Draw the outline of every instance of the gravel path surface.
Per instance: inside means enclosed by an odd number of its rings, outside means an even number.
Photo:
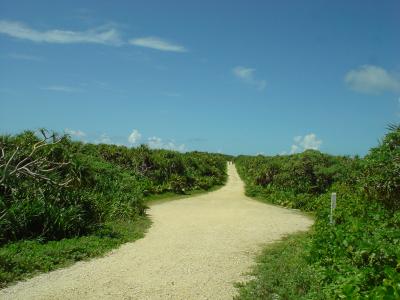
[[[262,248],[263,244],[277,240],[286,234],[298,231],[307,230],[312,223],[310,219],[294,211],[261,203],[244,196],[244,186],[233,165],[228,165],[229,180],[224,187],[214,192],[191,198],[161,203],[152,206],[149,213],[154,223],[144,238],[133,243],[127,243],[104,257],[77,263],[70,267],[43,274],[0,291],[0,299],[231,299],[236,293],[233,283],[248,279],[245,274],[254,263],[254,257]]]

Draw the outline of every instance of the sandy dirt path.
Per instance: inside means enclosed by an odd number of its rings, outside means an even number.
[[[294,211],[260,203],[244,196],[244,186],[233,165],[228,165],[229,180],[224,187],[214,192],[195,197],[153,205],[149,212],[154,223],[144,238],[133,243],[127,243],[104,257],[77,263],[70,267],[43,274],[0,291],[0,299],[231,299],[236,293],[233,283],[248,279],[245,274],[254,263],[254,258],[265,243],[277,240],[286,234],[298,231],[307,230],[312,223],[310,219]]]

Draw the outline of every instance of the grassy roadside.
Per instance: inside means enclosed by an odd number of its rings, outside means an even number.
[[[287,236],[279,242],[273,243],[267,246],[257,260],[257,264],[251,273],[253,279],[245,283],[237,284],[239,294],[235,299],[247,300],[262,299],[304,299],[312,294],[314,299],[319,299],[319,289],[318,280],[314,268],[308,264],[306,258],[310,240],[310,233],[298,233]]]
[[[314,299],[318,299],[318,280],[313,267],[309,265],[306,259],[308,253],[308,248],[311,241],[311,232],[301,232],[288,235],[281,240],[270,244],[265,247],[262,252],[257,258],[257,263],[252,270],[250,274],[253,278],[245,283],[237,283],[238,295],[234,299],[239,300],[270,299],[305,299],[313,293]],[[249,186],[246,182],[245,189],[245,194],[252,199],[270,205],[281,207],[261,195],[256,194],[249,192]],[[291,209],[314,220],[315,218],[315,212],[306,212],[296,209]]]
[[[68,238],[57,241],[51,241],[43,243],[38,240],[26,240],[7,244],[0,248],[0,289],[16,281],[29,278],[37,274],[68,266],[76,262],[103,255],[122,244],[128,242],[132,242],[145,236],[146,230],[150,227],[151,221],[146,217],[140,217],[132,222],[124,221],[110,223],[91,235],[84,236],[73,238]]]
[[[242,299],[400,299],[400,183],[399,179],[400,135],[400,126],[393,125],[377,147],[372,148],[364,158],[335,156],[311,150],[287,156],[241,156],[235,159],[239,173],[246,183],[247,193],[252,196],[257,195],[262,196],[266,201],[292,208],[315,212],[315,223],[307,239],[292,243],[286,240],[261,254],[260,263],[254,272],[255,279],[250,283],[241,286]],[[338,203],[334,213],[334,224],[329,224],[331,192],[337,193]]]
[[[38,274],[69,266],[76,262],[102,256],[124,243],[131,242],[144,237],[146,232],[151,225],[151,220],[147,217],[139,217],[133,222],[125,221],[111,222],[96,232],[90,235],[73,238],[66,238],[58,241],[42,242],[39,240],[28,240],[15,242],[7,244],[0,248],[0,289],[14,282],[32,277]],[[170,192],[146,197],[143,201],[149,206],[175,200],[187,198],[196,196],[214,191],[222,187],[224,185],[218,185],[206,190],[193,190],[181,195]]]
[[[184,194],[178,194],[171,192],[163,193],[161,194],[151,195],[144,198],[144,202],[148,205],[150,206],[160,204],[166,202],[177,200],[194,197],[197,196],[215,191],[223,187],[225,184],[223,185],[216,185],[207,190],[198,189],[194,190],[191,190]]]
[[[0,287],[39,272],[46,272],[73,262],[103,254],[125,242],[132,241],[143,235],[145,230],[136,222],[144,221],[151,222],[145,212],[147,204],[143,198],[144,194],[170,191],[181,193],[193,188],[206,189],[224,182],[226,175],[226,162],[229,156],[196,151],[182,153],[175,151],[160,149],[151,149],[145,145],[131,147],[103,144],[94,144],[72,141],[68,135],[62,135],[43,129],[36,131],[26,131],[13,135],[0,135],[1,152],[0,161]],[[168,198],[172,195],[163,195],[156,198]]]
[[[291,234],[284,237],[279,241],[267,245],[256,259],[256,264],[252,269],[250,273],[252,279],[244,283],[237,283],[238,293],[234,300],[275,299],[307,299],[312,293],[315,299],[320,299],[318,296],[318,279],[314,269],[307,261],[307,257],[311,241],[312,231]],[[246,196],[257,201],[282,208],[283,206],[278,204],[272,199],[273,195],[265,195],[258,189],[253,186],[249,180],[240,173],[239,174],[245,185],[245,192]],[[308,212],[297,209],[285,208],[294,210],[298,213],[314,220],[316,216],[314,212]]]
[[[254,195],[250,193],[248,193],[247,186],[247,184],[245,190],[245,195],[250,198],[257,201],[270,205],[291,210],[297,212],[297,213],[305,216],[314,220],[315,220],[316,216],[315,212],[311,211],[305,211],[298,209],[286,207],[272,202],[263,196],[258,194]]]

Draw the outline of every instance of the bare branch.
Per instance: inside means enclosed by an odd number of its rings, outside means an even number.
[[[54,163],[57,165],[53,167],[48,169],[40,169],[41,172],[48,172],[56,170],[62,167],[63,166],[70,164],[68,163]]]
[[[63,183],[55,183],[59,186],[66,186],[75,179],[71,178],[67,180]]]
[[[68,179],[64,182],[61,183],[53,181],[51,178],[47,177],[42,174],[38,173],[32,171],[27,168],[24,167],[20,170],[22,170],[22,172],[26,173],[31,176],[35,178],[39,178],[49,182],[56,185],[61,186],[65,186],[69,184],[69,183],[73,181],[73,178]]]
[[[0,148],[1,150],[0,163],[5,157],[5,151],[3,147]],[[4,166],[6,164],[4,163],[0,165],[0,168]]]
[[[35,160],[28,163],[24,165],[25,162],[32,158],[32,157],[37,151],[39,149],[45,146],[49,146],[54,145],[58,143],[62,140],[61,138],[57,140],[56,141],[56,137],[54,133],[50,136],[46,136],[46,131],[43,129],[40,130],[44,138],[40,141],[34,144],[31,153],[26,157],[19,162],[17,164],[14,169],[10,174],[11,175],[17,172],[21,167],[22,166],[27,166],[29,165],[38,163],[40,161],[46,161],[46,159],[44,158],[40,160]],[[46,142],[50,139],[53,139],[53,142],[49,143]]]
[[[0,184],[5,180],[8,167],[16,154],[19,150],[19,147],[17,147],[13,154],[12,154],[10,158],[6,164],[4,168],[2,179],[0,180]]]
[[[0,221],[6,216],[7,212],[8,211],[3,210],[5,211],[2,211],[0,217]]]
[[[29,154],[19,161],[14,161],[15,156],[19,150],[18,146],[7,162],[0,165],[2,169],[4,165],[3,174],[0,183],[2,185],[7,176],[13,175],[18,178],[21,176],[29,176],[35,179],[40,179],[61,186],[66,186],[74,179],[68,179],[63,182],[56,182],[42,173],[48,174],[53,171],[57,171],[71,162],[56,162],[49,160],[44,156],[35,159],[34,157],[41,148],[48,146],[50,147],[61,142],[63,137],[59,138],[53,132],[50,136],[47,131],[41,128],[40,132],[42,136],[41,140],[34,144]],[[5,150],[2,146],[0,149],[0,159],[3,160],[5,156]],[[10,167],[12,171],[7,173],[7,172]]]

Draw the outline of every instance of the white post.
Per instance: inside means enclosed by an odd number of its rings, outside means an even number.
[[[336,193],[332,193],[331,196],[331,205],[330,220],[330,224],[333,224],[334,223],[333,218],[333,213],[336,207]]]

